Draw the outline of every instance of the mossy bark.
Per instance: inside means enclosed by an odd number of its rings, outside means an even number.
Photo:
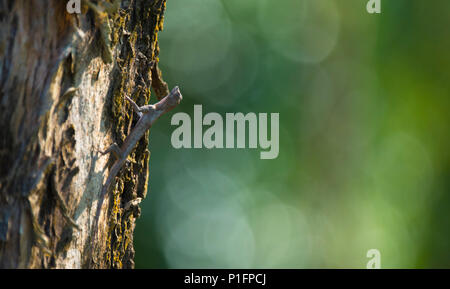
[[[131,155],[127,164],[116,179],[114,189],[107,197],[99,224],[100,236],[95,243],[92,230],[98,197],[112,163],[109,157],[97,153],[114,142],[121,144],[136,122],[136,116],[124,99],[125,94],[141,105],[150,101],[150,87],[159,98],[169,92],[157,66],[159,52],[157,34],[162,28],[166,0],[82,1],[82,14],[69,14],[66,9],[67,1],[59,0],[40,1],[36,0],[0,0],[0,268],[132,268],[134,264],[133,233],[136,219],[140,212],[136,199],[145,197],[147,188],[149,153],[148,148],[148,134],[140,141]],[[96,12],[90,4],[94,4],[100,9]],[[109,9],[116,4],[118,9]]]

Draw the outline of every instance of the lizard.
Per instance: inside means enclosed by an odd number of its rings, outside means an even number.
[[[116,157],[116,159],[103,186],[98,200],[96,214],[94,218],[94,241],[98,232],[98,224],[100,217],[102,206],[106,195],[109,189],[114,182],[115,178],[126,161],[128,156],[132,151],[137,143],[146,132],[160,116],[176,107],[182,101],[182,96],[177,85],[170,92],[170,93],[154,105],[149,104],[139,107],[132,99],[127,96],[124,97],[131,105],[135,113],[139,116],[139,120],[131,132],[126,138],[121,147],[114,143],[104,151],[99,152],[103,155],[111,153]]]

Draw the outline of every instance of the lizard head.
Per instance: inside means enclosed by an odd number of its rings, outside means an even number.
[[[182,98],[182,96],[180,90],[178,86],[176,86],[171,90],[170,95],[169,97],[171,101],[175,101],[177,105],[178,104],[181,102]]]

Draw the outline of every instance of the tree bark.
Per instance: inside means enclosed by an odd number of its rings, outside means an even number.
[[[100,192],[113,159],[98,153],[116,141],[120,146],[138,119],[129,104],[124,101],[125,94],[141,105],[149,102],[151,86],[158,99],[169,92],[158,68],[158,32],[162,30],[165,0],[81,1],[81,14],[71,14],[66,10],[67,0],[0,0],[0,268],[134,268],[133,230],[140,210],[137,204],[146,195],[149,157],[148,134],[142,138],[129,157],[129,161],[119,174],[111,191],[106,197],[99,223],[98,238],[94,238],[93,223]]]

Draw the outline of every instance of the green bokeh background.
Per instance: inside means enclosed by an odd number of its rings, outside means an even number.
[[[142,216],[137,222],[135,241],[137,268],[366,268],[368,250],[374,248],[381,252],[381,267],[386,268],[432,268],[450,267],[450,133],[450,0],[382,0],[382,15],[371,15],[366,12],[366,0],[167,0],[164,31],[160,33],[160,65],[169,86],[180,85],[184,98],[182,104],[153,128],[150,137],[151,152],[149,194],[142,204]],[[203,113],[217,112],[224,116],[226,112],[280,112],[280,154],[275,160],[260,160],[259,149],[174,149],[171,145],[170,117],[179,110],[193,115],[193,104],[203,104]]]

